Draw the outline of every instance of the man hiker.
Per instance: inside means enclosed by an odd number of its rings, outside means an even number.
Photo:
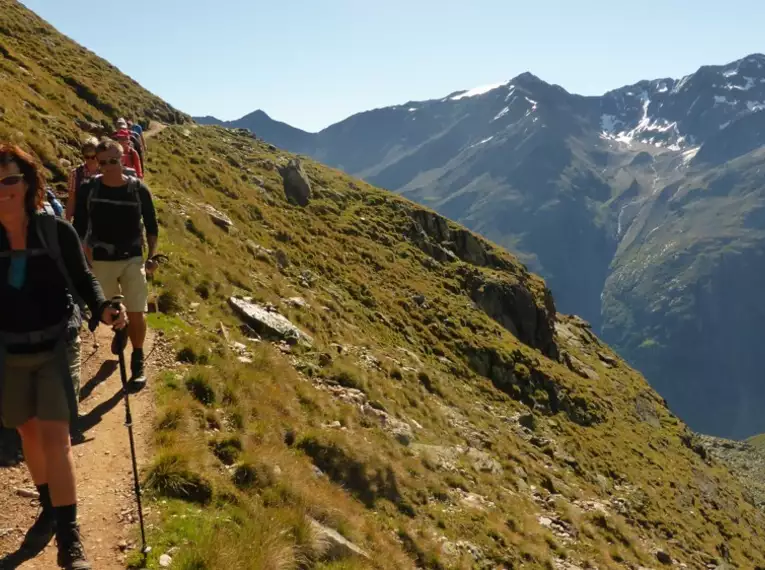
[[[68,186],[68,195],[65,214],[66,219],[71,222],[74,214],[75,204],[77,192],[82,185],[91,178],[99,174],[98,162],[96,157],[95,150],[98,144],[98,139],[91,137],[84,142],[81,147],[81,151],[83,158],[83,163],[76,167],[70,172]]]
[[[74,298],[82,299],[101,322],[119,329],[125,327],[125,309],[113,309],[86,264],[78,237],[68,222],[40,210],[46,195],[42,167],[28,154],[16,146],[0,143],[0,419],[5,427],[16,429],[20,435],[26,463],[39,494],[41,513],[24,537],[20,550],[34,555],[42,550],[56,535],[58,566],[67,570],[91,570],[86,557],[77,520],[76,478],[70,438],[70,422],[76,413],[76,403],[65,350],[66,341],[80,326],[80,314]]]
[[[143,178],[143,170],[140,156],[133,146],[130,136],[130,132],[125,128],[114,133],[114,139],[121,145],[123,150],[122,161],[123,166],[134,169],[136,172],[138,178]]]
[[[147,186],[137,178],[124,175],[121,163],[123,147],[113,140],[105,140],[99,143],[96,151],[102,175],[93,179],[80,189],[74,216],[74,226],[80,236],[91,250],[93,271],[108,298],[121,294],[125,299],[129,324],[128,333],[133,349],[131,360],[131,382],[137,390],[145,385],[143,348],[146,334],[146,318],[148,294],[147,275],[153,274],[158,264],[154,258],[157,251],[158,227],[152,196]],[[145,227],[148,258],[143,260],[143,231]]]

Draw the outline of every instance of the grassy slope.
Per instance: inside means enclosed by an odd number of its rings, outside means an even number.
[[[59,160],[76,160],[83,135],[76,127],[76,119],[112,125],[118,116],[127,116],[139,120],[154,119],[166,122],[183,122],[189,119],[143,88],[112,65],[62,35],[51,26],[14,0],[0,0],[0,129],[0,140],[23,142],[34,150],[57,180],[61,180],[66,170]]]
[[[174,568],[218,568],[361,567],[359,560],[320,564],[320,546],[304,515],[310,514],[372,553],[375,567],[556,567],[562,558],[590,567],[656,566],[656,547],[694,568],[725,557],[742,569],[765,564],[761,515],[743,499],[740,488],[722,467],[702,461],[685,427],[668,412],[642,378],[612,356],[576,319],[560,317],[558,340],[588,380],[523,344],[472,304],[464,289],[465,274],[527,287],[540,306],[545,286],[501,251],[509,269],[499,271],[457,262],[436,265],[405,236],[415,205],[319,165],[307,164],[317,196],[305,210],[286,204],[275,167],[288,156],[222,128],[175,126],[160,133],[152,146],[148,178],[158,200],[162,249],[172,257],[155,282],[162,314],[151,315],[152,323],[174,341],[183,363],[157,380],[156,455],[145,477],[155,500],[151,566],[168,546],[178,545]],[[70,157],[79,134],[73,123],[75,117],[113,118],[78,98],[59,76],[70,74],[85,83],[85,70],[106,89],[97,96],[118,114],[137,114],[159,103],[104,63],[67,41],[14,3],[1,0],[3,58],[1,137],[19,138],[56,172],[58,156]],[[273,304],[315,338],[314,348],[295,348],[288,355],[267,342],[251,344],[252,363],[239,362],[220,333],[222,323],[233,339],[246,341],[226,302],[236,292]],[[405,446],[390,433],[395,423],[382,424],[374,409],[383,410],[413,427],[413,441]],[[332,382],[361,389],[372,406],[360,406],[332,396]],[[207,203],[229,214],[236,230],[222,231],[200,207]],[[289,307],[281,300],[298,294],[311,308]],[[132,96],[122,98],[115,86],[123,83]],[[51,58],[48,43],[66,57]],[[425,295],[426,304],[414,303],[414,294]],[[29,73],[16,70],[20,60]]]

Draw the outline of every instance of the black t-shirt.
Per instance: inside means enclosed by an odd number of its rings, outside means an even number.
[[[0,256],[0,331],[15,333],[24,333],[46,329],[62,322],[70,316],[73,308],[67,289],[66,278],[61,274],[55,259],[46,255],[27,256],[24,280],[20,290],[9,284],[10,256]],[[100,316],[106,302],[101,287],[87,266],[77,234],[68,222],[57,218],[56,222],[62,259],[75,289],[94,315]],[[32,353],[51,349],[56,341],[34,345],[11,345],[6,348],[9,353]],[[36,217],[30,220],[27,239],[27,250],[43,248],[36,229]],[[0,224],[0,251],[7,251],[11,248],[4,229]]]
[[[96,247],[93,251],[93,260],[108,261],[143,255],[140,243],[142,219],[147,236],[158,236],[158,226],[152,196],[147,186],[141,181],[134,182],[137,186],[137,197],[130,191],[128,181],[118,187],[105,186],[100,176],[88,181],[76,194],[74,218],[74,226],[80,238],[84,239],[89,229],[92,238],[96,241],[112,245],[115,249],[111,253],[105,249]],[[93,201],[88,212],[89,195],[97,188],[97,201]],[[136,206],[140,198],[140,213]]]

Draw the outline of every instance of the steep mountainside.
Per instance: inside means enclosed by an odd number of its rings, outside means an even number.
[[[304,153],[432,207],[511,250],[547,280],[562,310],[582,315],[648,377],[675,410],[697,430],[735,438],[765,431],[765,417],[753,411],[765,404],[750,346],[758,336],[757,317],[765,308],[757,286],[765,277],[758,262],[764,219],[756,213],[764,206],[757,184],[765,141],[765,56],[756,54],[724,66],[707,66],[682,79],[648,80],[595,97],[576,96],[526,73],[506,83],[452,94],[440,100],[409,103],[355,115],[314,135],[262,137],[286,149]],[[270,132],[264,123],[256,133]],[[228,126],[248,126],[236,120]]]
[[[147,91],[112,65],[60,34],[46,22],[30,12],[16,0],[0,0],[0,140],[26,143],[32,147],[56,180],[64,180],[68,172],[66,163],[60,161],[78,159],[83,128],[97,132],[102,125],[111,127],[119,116],[125,116],[144,121],[154,119],[168,123],[189,122],[189,118]]]
[[[685,425],[667,409],[661,398],[578,318],[557,313],[549,289],[511,254],[430,210],[308,159],[298,166],[293,155],[252,139],[248,132],[174,124],[153,138],[146,175],[157,202],[161,249],[170,256],[152,284],[158,311],[150,316],[151,326],[176,346],[178,363],[151,383],[157,400],[153,462],[143,475],[150,515],[150,568],[158,568],[161,554],[171,552],[173,569],[531,568],[578,569],[765,567],[765,518],[722,464],[709,457]],[[69,101],[52,98],[47,115],[34,114],[25,123],[5,122],[31,150],[54,147],[58,131],[45,128],[54,119],[78,136]],[[39,21],[16,4],[9,4],[23,23]],[[91,557],[114,545],[91,544]],[[39,71],[36,81],[56,83],[50,75]],[[23,91],[27,80],[20,76],[13,85]],[[54,36],[65,48],[74,49],[62,36]],[[131,555],[131,568],[144,567]]]

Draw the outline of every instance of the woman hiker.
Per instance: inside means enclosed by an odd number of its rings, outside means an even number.
[[[0,418],[4,426],[17,429],[21,437],[25,460],[40,496],[41,513],[24,538],[22,550],[40,552],[55,534],[58,551],[57,564],[67,570],[89,570],[77,522],[77,503],[74,465],[70,440],[70,420],[76,413],[76,403],[65,350],[67,335],[76,334],[80,324],[73,296],[79,296],[102,322],[121,330],[126,324],[125,309],[114,309],[105,298],[99,284],[87,267],[79,238],[69,223],[41,212],[45,189],[41,167],[31,156],[16,146],[0,143]]]

